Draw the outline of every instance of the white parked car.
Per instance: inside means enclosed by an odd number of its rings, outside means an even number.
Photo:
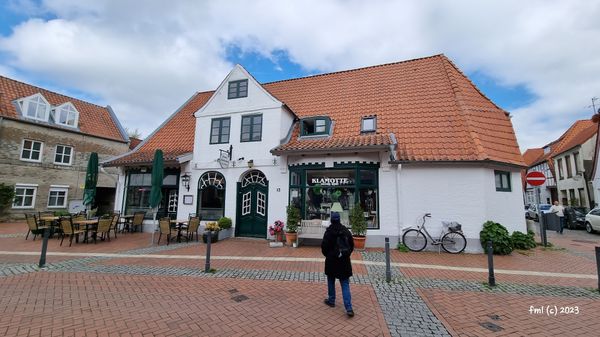
[[[586,230],[589,234],[595,231],[600,231],[600,208],[595,208],[590,211],[585,217],[585,224]]]

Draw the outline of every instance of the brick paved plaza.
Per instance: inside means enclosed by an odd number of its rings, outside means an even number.
[[[393,281],[385,283],[384,253],[380,248],[354,253],[352,257],[355,274],[351,281],[355,318],[346,318],[340,298],[335,309],[321,303],[327,292],[319,247],[269,248],[265,240],[230,239],[213,244],[211,267],[215,269],[215,273],[204,273],[206,245],[197,242],[156,246],[150,246],[150,235],[138,233],[121,235],[115,240],[93,244],[64,244],[61,248],[57,239],[49,240],[47,266],[43,271],[36,267],[42,240],[25,240],[26,224],[0,224],[0,335],[13,336],[384,336],[491,336],[521,335],[542,336],[591,336],[600,330],[600,293],[596,290],[597,284],[594,246],[600,245],[600,235],[567,230],[565,235],[547,234],[556,247],[495,257],[497,287],[487,287],[487,256],[462,254],[457,256],[437,252],[403,253],[392,251]],[[547,314],[554,306],[572,308],[569,313]]]

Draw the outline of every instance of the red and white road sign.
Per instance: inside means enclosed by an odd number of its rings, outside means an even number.
[[[538,186],[542,185],[546,181],[546,177],[545,176],[542,172],[536,171],[530,171],[526,176],[526,180],[529,185],[534,186]]]

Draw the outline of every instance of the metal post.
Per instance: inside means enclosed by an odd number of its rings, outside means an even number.
[[[598,290],[600,293],[600,247],[596,245],[595,249],[596,263],[597,267],[598,281]]]
[[[540,224],[542,235],[542,243],[544,247],[547,247],[547,237],[546,224],[544,216],[544,214],[540,214]]]
[[[544,247],[548,246],[547,245],[546,227],[545,220],[543,216],[543,211],[542,213],[540,209],[541,197],[541,190],[539,186],[537,186],[536,189],[536,212],[538,212],[538,216],[540,229],[540,235],[541,241]]]
[[[488,280],[488,284],[492,287],[496,285],[495,280],[493,262],[493,245],[491,240],[487,242],[488,263],[489,276]]]
[[[391,270],[390,257],[390,253],[389,238],[387,237],[385,237],[385,252],[386,272],[386,282],[390,282],[391,280]]]
[[[40,258],[39,263],[39,268],[43,268],[45,267],[46,259],[47,248],[49,235],[51,229],[49,228],[45,228],[44,231],[43,236],[42,249]]]
[[[211,248],[212,234],[211,230],[206,232],[207,236],[207,245],[206,252],[205,267],[205,271],[206,273],[210,272],[210,260]]]

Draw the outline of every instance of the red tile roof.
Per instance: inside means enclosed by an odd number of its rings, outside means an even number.
[[[22,117],[16,108],[14,102],[19,99],[27,97],[39,93],[53,106],[57,106],[70,101],[75,107],[79,113],[79,122],[78,127],[80,132],[85,134],[125,142],[126,140],[120,131],[120,124],[113,116],[107,106],[103,107],[41,88],[21,82],[6,77],[0,76],[0,116],[7,118],[18,120],[29,120]],[[73,128],[62,127],[54,124],[48,124],[40,122],[41,125],[50,125],[53,127],[62,128],[73,132]]]
[[[528,167],[537,162],[538,162],[538,160],[544,156],[544,150],[541,148],[535,148],[531,149],[527,149],[523,154],[523,158],[525,163]]]
[[[142,139],[135,138],[133,137],[129,137],[130,140],[129,149],[132,150],[139,145],[142,141]]]
[[[597,133],[598,128],[597,124],[589,120],[578,120],[557,140],[557,144],[554,145],[552,149],[552,157],[556,156],[561,153],[569,150],[579,145],[583,144]]]
[[[508,113],[497,107],[486,97],[443,54],[426,58],[263,84],[264,88],[285,104],[300,118],[312,116],[330,116],[334,126],[332,136],[318,139],[299,139],[297,125],[290,141],[274,149],[274,153],[344,149],[362,147],[383,147],[393,143],[393,136],[397,141],[397,160],[402,161],[493,161],[524,166],[512,125]],[[192,113],[202,106],[213,92],[205,92],[195,97],[153,135],[137,151],[110,164],[131,162],[151,161],[154,149],[161,146],[165,153],[192,153],[195,122]],[[360,123],[362,116],[377,115],[377,134],[360,134]]]

